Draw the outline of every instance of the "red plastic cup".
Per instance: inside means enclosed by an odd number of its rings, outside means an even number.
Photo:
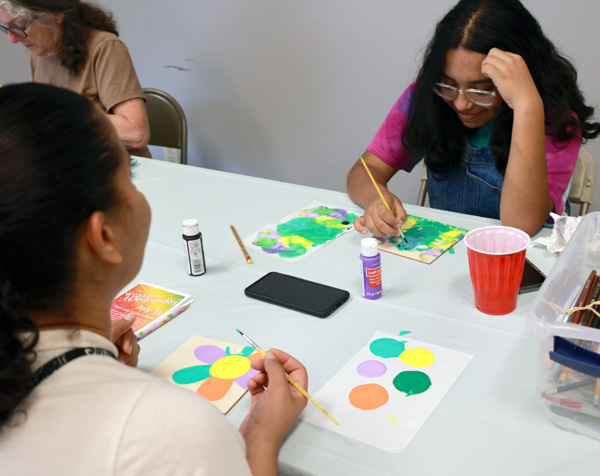
[[[477,229],[468,233],[465,238],[465,243],[468,249],[469,268],[474,291],[475,305],[477,309],[484,313],[494,315],[501,315],[511,313],[516,307],[519,287],[521,283],[525,261],[526,250],[530,242],[530,238],[528,234],[518,229],[504,226],[491,226]]]

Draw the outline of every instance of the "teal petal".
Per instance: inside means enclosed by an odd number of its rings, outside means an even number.
[[[189,384],[198,382],[207,379],[210,375],[210,371],[211,365],[202,365],[200,366],[193,366],[184,368],[177,371],[172,375],[173,381],[178,384]]]

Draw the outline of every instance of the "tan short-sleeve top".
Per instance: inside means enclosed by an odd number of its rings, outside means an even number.
[[[71,75],[66,67],[61,65],[61,60],[56,56],[38,56],[32,55],[30,61],[33,81],[65,88],[82,95],[91,100],[109,114],[115,105],[128,100],[138,98],[145,99],[144,95],[127,48],[123,42],[115,35],[105,31],[93,30],[90,35],[87,48],[88,56],[87,60],[77,75]],[[145,150],[129,152],[135,155],[150,156],[147,147]]]

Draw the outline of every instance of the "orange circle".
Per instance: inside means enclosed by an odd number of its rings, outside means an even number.
[[[362,410],[372,410],[380,407],[389,401],[389,395],[385,388],[377,384],[364,384],[356,387],[350,392],[349,397],[350,402],[353,406]]]

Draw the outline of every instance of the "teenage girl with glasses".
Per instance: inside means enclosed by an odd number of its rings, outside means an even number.
[[[407,215],[401,203],[387,188],[387,183],[398,170],[410,171],[423,158],[427,167],[430,206],[435,208],[500,219],[504,225],[517,227],[533,235],[548,219],[551,211],[561,215],[565,208],[569,185],[582,143],[600,134],[600,124],[591,120],[595,109],[586,105],[577,83],[576,70],[544,35],[538,23],[518,0],[460,0],[438,24],[426,51],[417,79],[404,92],[393,107],[363,156],[393,212],[389,213],[372,184],[360,160],[352,167],[347,180],[348,195],[365,209],[365,214],[354,222],[359,232],[395,236]]]

